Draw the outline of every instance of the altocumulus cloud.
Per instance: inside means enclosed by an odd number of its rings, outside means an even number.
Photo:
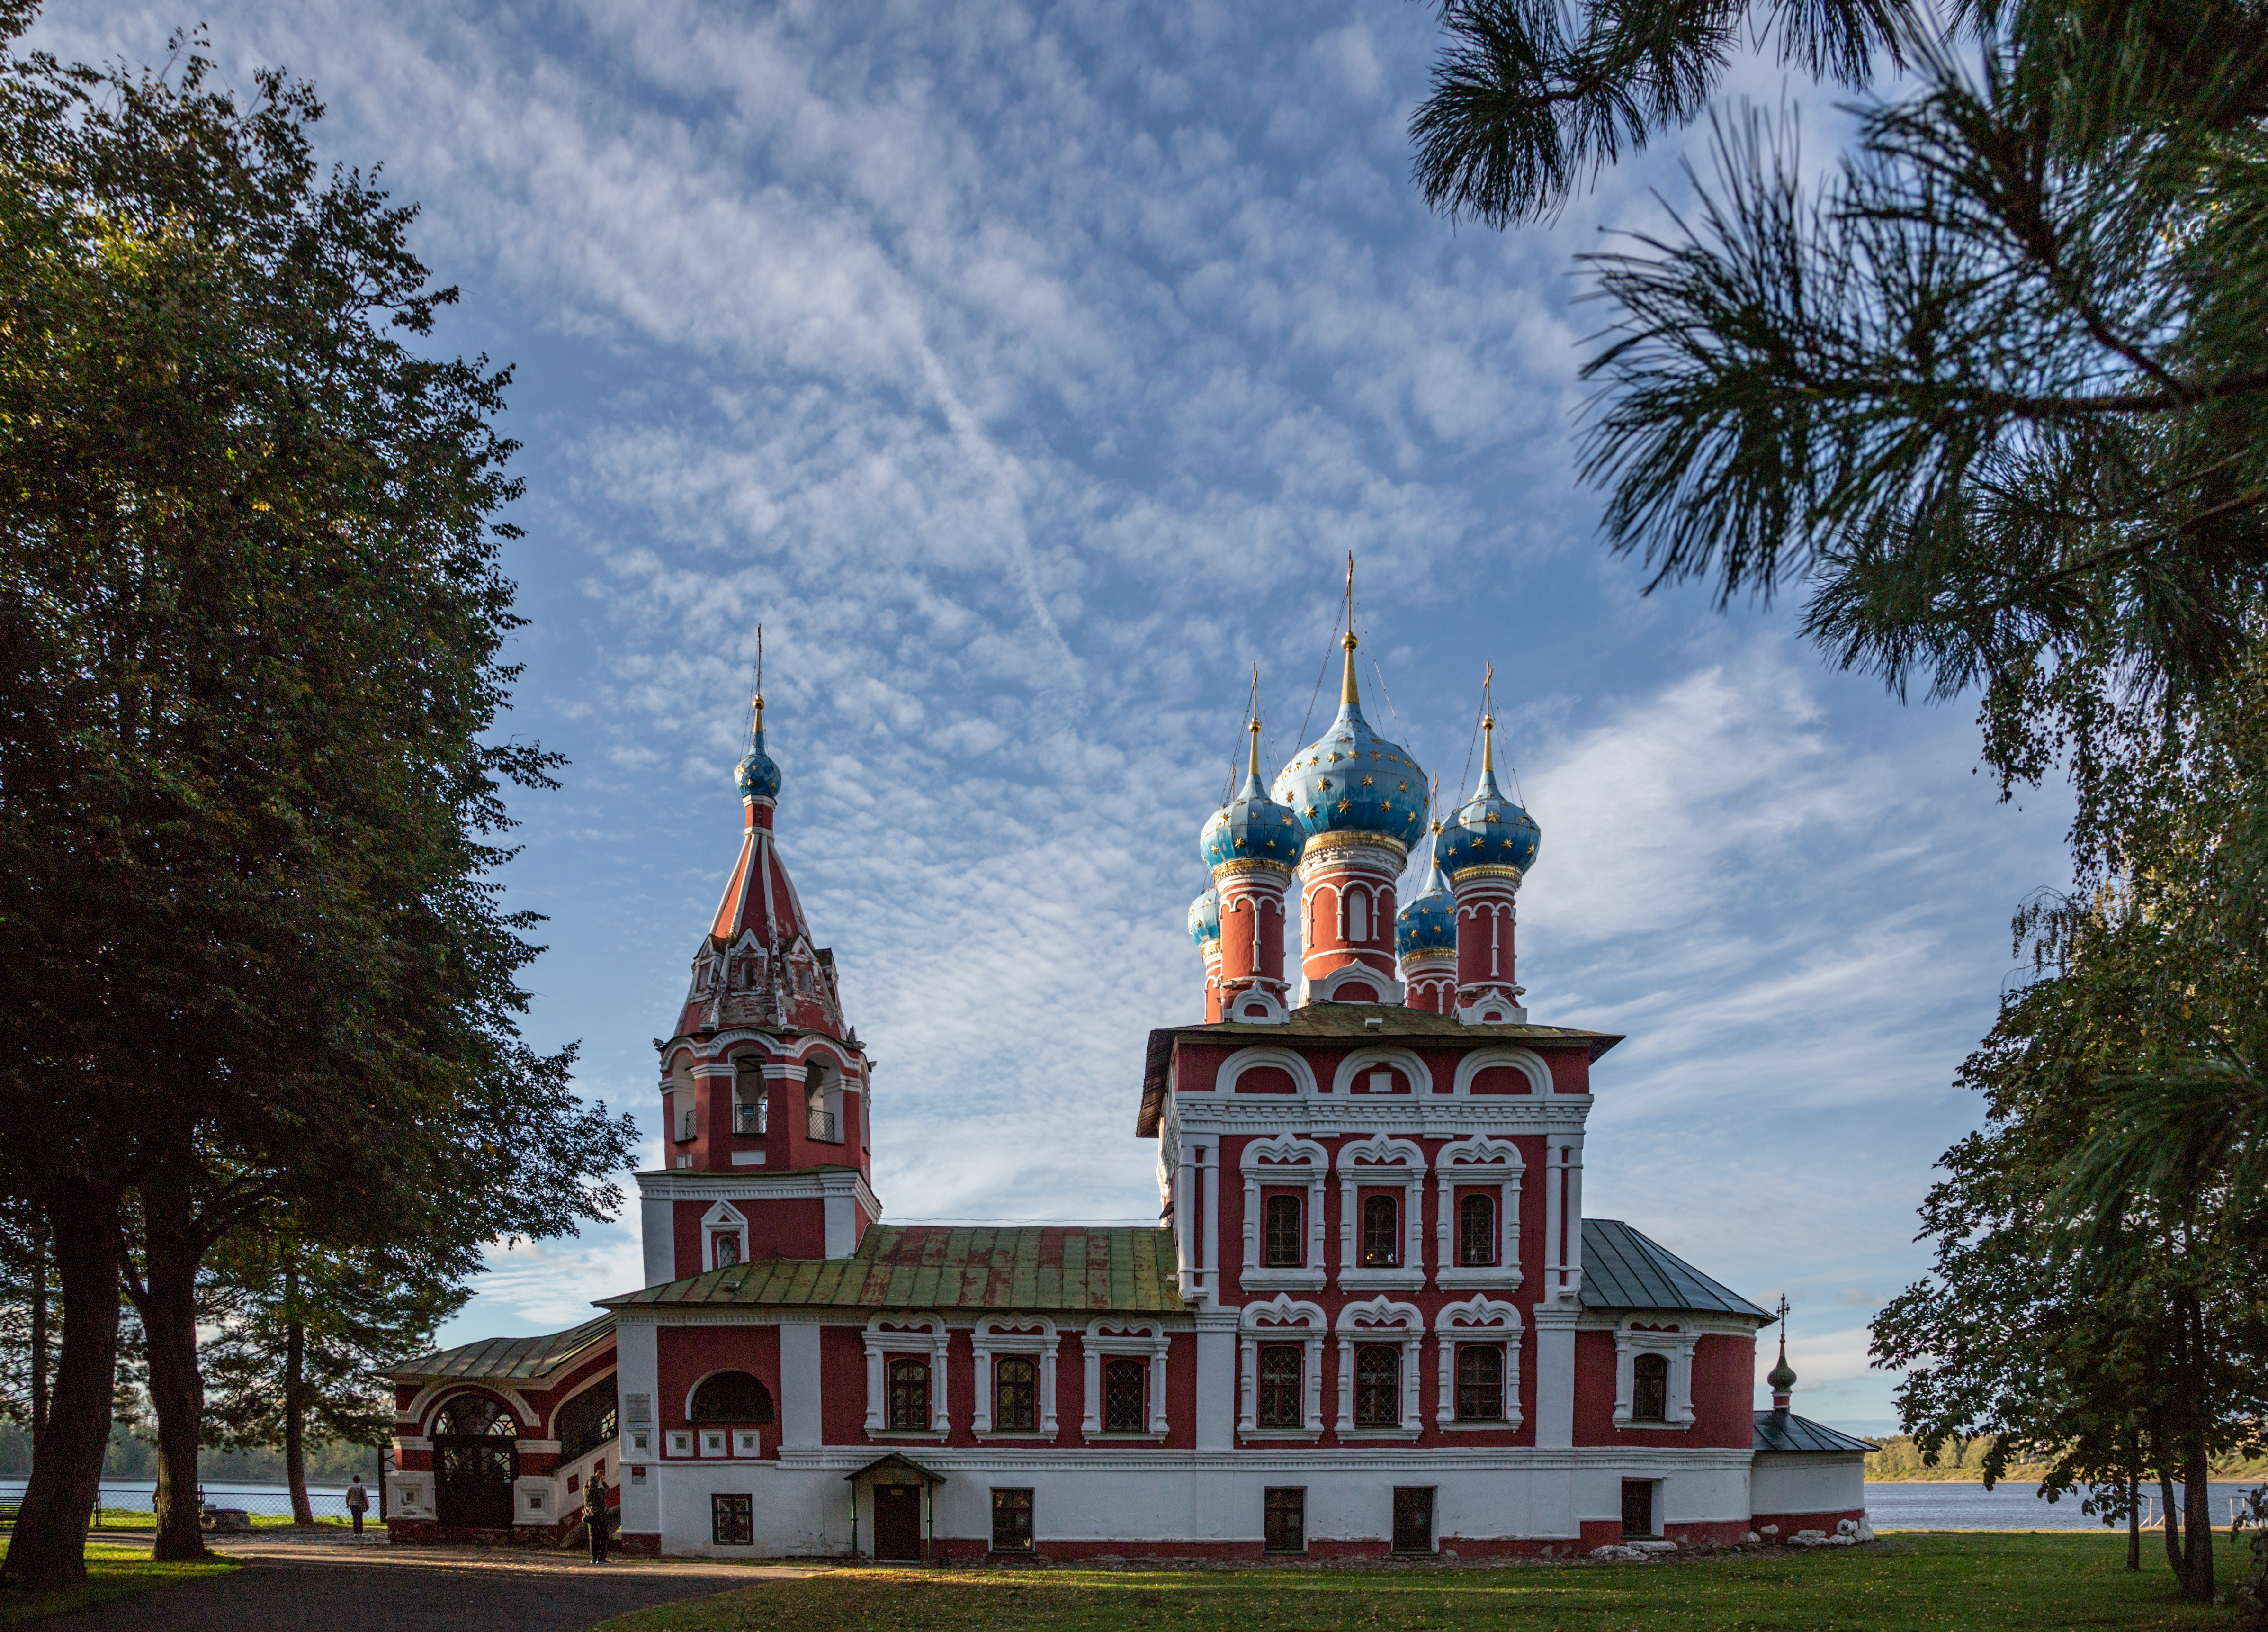
[[[1331,4],[463,4],[235,0],[202,9],[225,71],[279,62],[314,78],[333,109],[322,142],[422,203],[421,250],[466,295],[442,341],[519,362],[526,676],[512,727],[571,754],[564,792],[526,801],[514,898],[551,914],[532,1032],[585,1039],[581,1089],[652,1116],[652,1033],[666,1025],[738,830],[729,784],[761,621],[784,849],[878,1058],[877,1184],[895,1216],[1140,1217],[1154,1210],[1151,1150],[1130,1137],[1143,1034],[1195,1011],[1198,973],[1181,915],[1203,882],[1193,839],[1226,779],[1248,665],[1260,665],[1275,763],[1322,723],[1339,558],[1360,552],[1373,718],[1454,786],[1466,777],[1481,663],[1495,661],[1505,743],[1545,838],[1522,905],[1523,972],[1540,1017],[1630,1034],[1603,1062],[1586,1194],[1754,1296],[1781,1287],[1823,1309],[1838,1288],[1911,1277],[1911,1217],[1933,1156],[1975,1114],[1946,1085],[1997,996],[2008,906],[2058,872],[2055,814],[1999,809],[1968,773],[1974,737],[1961,714],[1902,711],[1793,646],[1786,618],[1714,617],[1690,594],[1647,599],[1588,543],[1594,511],[1570,482],[1585,312],[1568,264],[1601,226],[1654,227],[1680,193],[1675,144],[1621,171],[1549,229],[1453,232],[1412,197],[1403,127],[1432,48],[1431,11],[1379,0]],[[638,1274],[630,1230],[504,1252],[456,1333],[563,1325]],[[40,42],[78,55],[158,59],[175,12],[130,3],[47,19]],[[1887,1414],[1851,1333],[1804,1331],[1821,1377],[1854,1377],[1850,1415]],[[1777,95],[1777,74],[1751,64],[1741,85]]]

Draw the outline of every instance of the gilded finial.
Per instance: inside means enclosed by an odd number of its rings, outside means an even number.
[[[1359,643],[1352,628],[1353,583],[1353,553],[1349,551],[1345,594],[1345,631],[1341,643],[1345,653],[1341,701],[1344,706],[1359,705],[1359,700],[1355,653]]]
[[[752,700],[753,711],[752,734],[755,741],[761,742],[764,701],[762,690],[762,631],[760,624],[756,632],[756,654],[755,665],[755,683]]]
[[[1491,775],[1493,768],[1492,753],[1492,734],[1494,722],[1492,696],[1493,662],[1485,666],[1484,687],[1484,715],[1481,722],[1484,732],[1484,777]]]
[[[1248,763],[1248,774],[1256,779],[1260,773],[1259,741],[1262,727],[1260,720],[1256,717],[1248,721],[1250,738]]]

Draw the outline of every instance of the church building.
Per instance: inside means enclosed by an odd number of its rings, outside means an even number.
[[[1757,1334],[1775,1316],[1621,1222],[1583,1215],[1586,1126],[1616,1036],[1531,1020],[1514,968],[1518,888],[1539,854],[1538,824],[1498,784],[1490,718],[1473,794],[1429,832],[1426,776],[1364,718],[1351,623],[1336,719],[1263,785],[1256,720],[1243,788],[1202,827],[1210,884],[1189,912],[1203,968],[1203,1019],[1151,1033],[1131,1121],[1158,1153],[1160,1228],[895,1226],[872,1184],[872,1068],[774,834],[782,775],[764,750],[762,696],[739,782],[742,842],[659,1059],[664,1163],[637,1176],[645,1280],[571,1331],[432,1353],[396,1372],[396,1469],[387,1476],[387,1521],[395,1541],[562,1542],[594,1477],[610,1485],[623,1548],[648,1554],[975,1561],[1000,1557],[1561,1556],[1610,1544],[1719,1541],[1863,1522],[1863,1442],[1790,1413],[1784,1337],[1771,1410],[1753,1410]],[[1398,902],[1404,868],[1431,838],[1424,889]]]

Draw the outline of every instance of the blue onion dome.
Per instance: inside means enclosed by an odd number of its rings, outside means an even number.
[[[1502,793],[1494,776],[1492,756],[1492,717],[1484,717],[1484,761],[1480,780],[1472,797],[1453,814],[1436,848],[1440,864],[1452,881],[1482,867],[1510,868],[1523,876],[1535,861],[1540,845],[1540,829],[1526,810]]]
[[[1219,897],[1217,890],[1210,887],[1193,900],[1189,909],[1188,922],[1189,936],[1201,950],[1209,943],[1219,942],[1221,933]]]
[[[1410,851],[1425,833],[1427,801],[1425,775],[1401,746],[1379,736],[1363,716],[1359,704],[1354,656],[1357,641],[1351,631],[1342,640],[1346,652],[1340,711],[1323,737],[1301,750],[1278,774],[1272,793],[1292,809],[1308,838],[1340,832],[1375,835]]]
[[[1455,952],[1457,930],[1455,899],[1440,869],[1438,851],[1430,867],[1425,889],[1400,909],[1395,920],[1396,952],[1401,957]],[[1438,847],[1440,828],[1435,823],[1434,830]]]
[[[1247,781],[1237,797],[1212,816],[1201,831],[1200,853],[1207,868],[1213,870],[1240,860],[1267,862],[1288,871],[1297,866],[1306,838],[1292,810],[1270,797],[1260,779],[1257,754],[1259,723],[1256,719],[1250,726],[1252,742]]]
[[[781,773],[776,763],[764,752],[762,725],[763,700],[759,693],[754,700],[754,722],[749,750],[735,769],[735,782],[744,800],[757,799],[776,801],[782,784]]]

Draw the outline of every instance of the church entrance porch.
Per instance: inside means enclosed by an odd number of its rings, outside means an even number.
[[[874,1558],[888,1562],[920,1562],[923,1555],[921,1531],[922,1493],[918,1485],[877,1485],[874,1489]]]

